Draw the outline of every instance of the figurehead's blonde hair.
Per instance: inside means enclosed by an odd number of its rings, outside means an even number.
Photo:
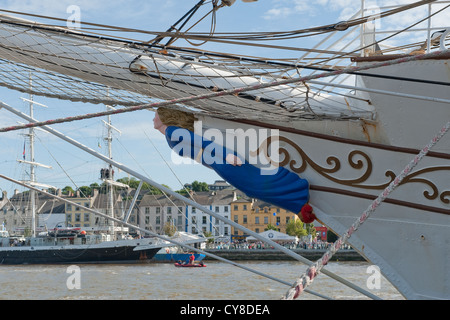
[[[165,108],[158,108],[157,111],[159,117],[162,123],[168,126],[176,126],[190,130],[190,131],[194,131],[194,122],[197,120],[193,114],[177,110]]]

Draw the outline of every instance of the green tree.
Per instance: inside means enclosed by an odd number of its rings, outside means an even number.
[[[172,224],[174,223],[169,222],[164,225],[163,230],[164,234],[168,236],[168,237],[172,237],[177,232],[177,228]]]
[[[98,183],[94,182],[95,183],[92,183],[88,186],[92,189],[90,190],[94,190],[94,189],[98,190],[100,189],[100,185]]]
[[[278,228],[275,226],[269,223],[264,230],[264,231],[273,230],[278,231]]]
[[[316,238],[317,231],[312,223],[308,224],[306,224],[305,227],[308,235],[312,235],[313,240],[315,238]]]
[[[73,194],[74,192],[73,188],[69,186],[67,186],[62,189],[62,194],[67,195]]]
[[[209,188],[207,183],[206,182],[202,182],[194,181],[192,184],[192,190],[195,192],[209,191]]]
[[[131,178],[125,177],[123,178],[117,179],[116,181],[121,183],[126,184],[131,188],[136,189],[139,187],[140,181],[135,178]],[[143,182],[142,186],[142,190],[146,190],[151,194],[162,194],[162,191],[157,188],[152,186],[146,182]],[[161,185],[165,187],[169,189],[170,189],[170,187],[164,184]]]
[[[90,187],[86,186],[83,186],[79,188],[78,187],[78,191],[80,191],[80,195],[83,197],[87,197],[92,194],[91,193],[92,191]]]
[[[175,191],[181,195],[186,196],[188,196],[188,190],[185,189],[187,188],[182,188],[184,189],[181,189],[177,191]]]
[[[307,230],[305,230],[303,222],[299,219],[290,219],[286,226],[286,233],[291,236],[295,236],[300,237],[298,238],[308,235]]]
[[[140,181],[134,178],[131,178],[125,177],[123,178],[117,179],[116,181],[127,185],[131,187],[129,188],[137,189],[139,185]],[[144,188],[144,185],[143,186]]]
[[[203,233],[204,237],[207,238],[208,238],[207,243],[209,244],[214,243],[214,240],[212,232],[208,231],[207,231]]]

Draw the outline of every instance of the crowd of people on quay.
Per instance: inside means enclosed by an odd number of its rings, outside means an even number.
[[[260,250],[267,249],[275,249],[270,245],[261,241],[252,242],[244,241],[239,241],[235,240],[235,241],[210,244],[208,246],[209,249],[235,250],[234,249],[238,250],[247,249],[252,250],[256,249]],[[319,240],[315,241],[309,242],[303,241],[296,242],[292,241],[282,241],[284,242],[276,241],[281,245],[289,249],[321,250],[325,250],[329,248],[333,243]],[[340,249],[344,250],[353,249],[350,245],[344,243]]]

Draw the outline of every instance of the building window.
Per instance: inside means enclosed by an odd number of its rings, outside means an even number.
[[[195,213],[196,213],[196,207],[192,207],[192,211],[190,212]]]
[[[219,206],[215,206],[215,212],[219,212],[220,211],[219,208],[220,210]]]
[[[207,224],[207,218],[208,217],[204,216],[202,218],[202,224]]]
[[[228,206],[224,206],[224,212],[228,212],[229,209]]]
[[[247,210],[247,206],[245,203],[243,206],[243,210],[246,211]]]
[[[149,207],[145,207],[145,211],[144,209],[145,214],[150,214],[150,208]]]
[[[255,224],[260,224],[260,220],[259,217],[255,217]]]
[[[268,224],[268,218],[266,215],[264,218],[264,224]]]
[[[156,214],[162,213],[161,212],[161,208],[160,207],[156,207]]]
[[[84,216],[84,220],[85,222],[89,222],[90,218],[90,214],[89,213],[85,213]]]
[[[246,224],[247,224],[247,215],[243,215],[243,223]]]
[[[238,205],[234,205],[234,210],[237,211],[238,209]]]
[[[237,223],[238,223],[238,215],[234,215],[234,222]]]
[[[149,224],[150,222],[150,217],[149,216],[145,216],[145,224]],[[159,217],[157,217],[157,222],[159,219]]]
[[[167,213],[170,214],[172,213],[172,207],[168,207],[167,209]]]

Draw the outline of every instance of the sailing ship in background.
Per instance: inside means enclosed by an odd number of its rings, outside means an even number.
[[[47,264],[62,263],[66,264],[79,263],[107,263],[148,261],[159,251],[158,247],[148,248],[149,245],[154,244],[156,239],[129,239],[123,236],[128,230],[121,227],[117,228],[109,217],[114,217],[114,211],[113,190],[111,181],[112,175],[104,175],[100,177],[106,185],[109,206],[106,214],[101,214],[108,225],[94,232],[92,227],[88,232],[80,227],[64,226],[70,224],[64,213],[64,218],[49,229],[47,225],[38,228],[37,210],[38,202],[38,191],[36,187],[55,190],[58,188],[36,182],[35,167],[52,168],[35,161],[35,128],[30,128],[27,137],[29,141],[29,159],[26,160],[26,150],[24,145],[23,159],[17,160],[25,165],[29,165],[30,180],[20,182],[32,187],[29,192],[29,204],[24,204],[23,208],[30,207],[31,216],[28,220],[27,216],[21,217],[27,225],[25,230],[29,230],[30,234],[19,237],[10,235],[3,222],[0,237],[0,264]],[[112,128],[110,118],[108,118],[108,135],[106,139],[108,143],[109,157],[111,157],[111,132]],[[90,207],[83,208],[86,204],[82,205],[75,202],[68,201],[69,205],[77,209],[81,208],[92,211],[95,215],[95,210]],[[33,115],[34,104],[45,106],[34,101],[32,95],[29,99],[23,99],[29,102],[30,115]],[[112,171],[113,167],[109,166],[108,170]],[[15,207],[13,203],[9,201],[11,206]]]
[[[31,69],[39,78],[31,93],[63,99],[131,107],[114,110],[116,114],[164,105],[194,113],[205,129],[233,130],[234,136],[240,140],[247,130],[276,129],[280,135],[261,138],[262,143],[256,151],[265,154],[272,162],[300,175],[310,183],[310,200],[318,219],[338,234],[343,235],[348,228],[408,163],[435,135],[450,117],[449,76],[449,26],[433,26],[432,21],[437,17],[449,14],[449,5],[444,1],[422,1],[383,8],[375,15],[370,15],[363,0],[361,10],[346,21],[313,28],[283,32],[260,32],[207,34],[169,31],[154,35],[154,40],[139,42],[111,36],[114,31],[124,29],[101,26],[108,30],[107,36],[39,23],[4,15],[0,24],[1,85],[18,91],[29,92],[23,70]],[[448,184],[450,173],[450,139],[444,137],[384,202],[362,228],[348,239],[348,243],[369,261],[379,266],[384,276],[408,299],[444,299],[450,296],[450,277],[448,264],[450,233],[450,192]],[[272,45],[268,40],[291,41],[311,35],[323,37],[318,44],[297,58],[258,57],[209,51],[205,48],[208,43],[225,42],[239,47],[258,46],[287,51],[290,47]],[[373,21],[406,13],[415,8],[422,8],[424,16],[402,30],[375,30]],[[413,32],[421,41],[394,47],[385,41],[405,32]],[[173,46],[181,39],[206,41],[202,50]],[[106,160],[166,192],[170,190],[122,165]],[[233,1],[213,1],[214,10],[233,10]],[[205,1],[200,1],[193,9],[175,24],[186,23]],[[267,145],[279,141],[280,156],[267,152]],[[75,121],[99,115],[84,115],[59,121]],[[44,123],[37,123],[47,131],[59,134]],[[4,109],[20,114],[3,104]],[[232,221],[216,216],[233,226]],[[419,23],[427,24],[425,28],[418,27]],[[169,41],[163,45],[162,40],[167,37]],[[25,118],[32,123],[37,119]]]

